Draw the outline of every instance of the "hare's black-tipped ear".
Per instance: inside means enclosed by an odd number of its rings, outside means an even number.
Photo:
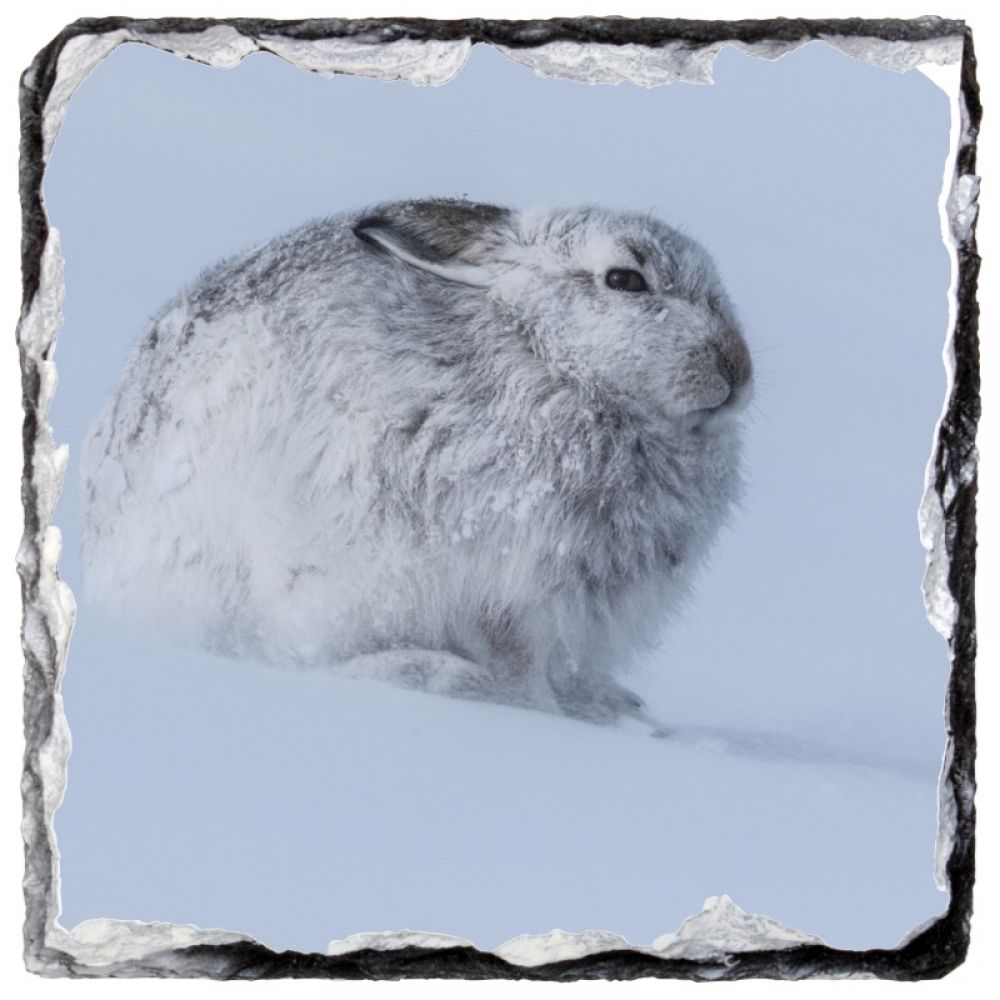
[[[429,200],[390,204],[360,220],[353,228],[354,234],[360,239],[413,266],[448,280],[475,287],[488,287],[491,283],[490,248],[498,243],[498,231],[509,214],[508,210],[490,205],[459,201]]]

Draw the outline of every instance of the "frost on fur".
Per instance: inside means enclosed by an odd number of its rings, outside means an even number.
[[[750,357],[711,260],[696,243],[651,217],[592,208],[526,213],[460,201],[429,200],[389,204],[313,222],[207,271],[160,312],[134,349],[120,384],[88,437],[83,465],[87,591],[107,612],[223,653],[329,668],[441,693],[535,707],[597,721],[644,715],[640,700],[616,682],[639,650],[654,641],[739,491],[739,413],[751,391]]]

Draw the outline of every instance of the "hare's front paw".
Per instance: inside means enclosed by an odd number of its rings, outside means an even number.
[[[487,670],[474,662],[444,651],[413,649],[396,649],[358,656],[339,664],[336,669],[338,674],[354,678],[380,680],[404,688],[449,696],[475,699],[489,697],[491,676]]]
[[[573,676],[552,684],[559,708],[568,716],[596,723],[611,723],[623,716],[639,718],[646,709],[641,698],[624,687],[609,679],[597,680],[593,678]]]
[[[653,731],[653,735],[662,736],[667,734],[667,728],[649,713],[643,700],[633,692],[611,679],[584,679],[572,678],[553,688],[561,711],[568,716],[597,724],[612,724],[623,719],[634,719],[649,726]]]

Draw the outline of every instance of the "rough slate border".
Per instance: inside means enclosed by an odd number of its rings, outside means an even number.
[[[373,979],[426,978],[570,980],[589,979],[624,980],[646,977],[701,979],[872,977],[900,980],[939,978],[963,963],[968,948],[974,876],[975,632],[974,586],[975,566],[976,429],[980,415],[977,282],[980,264],[973,225],[958,245],[958,303],[954,341],[954,382],[938,431],[933,465],[935,490],[944,510],[949,589],[957,610],[951,641],[952,667],[947,696],[947,723],[954,750],[946,768],[955,802],[955,836],[947,866],[951,897],[947,912],[897,950],[844,951],[818,945],[728,955],[725,960],[702,962],[658,958],[638,951],[614,951],[533,967],[516,966],[476,948],[364,950],[341,956],[274,951],[255,943],[193,946],[96,969],[80,965],[70,954],[45,945],[45,919],[53,891],[52,847],[44,819],[39,751],[53,725],[58,668],[54,638],[47,634],[44,657],[24,643],[26,753],[22,785],[25,815],[25,959],[44,975],[88,977],[207,977],[216,979],[317,978]],[[127,29],[188,34],[224,24],[251,38],[279,35],[300,40],[367,36],[374,41],[466,39],[524,48],[559,41],[658,46],[677,39],[697,45],[722,41],[812,41],[827,35],[876,37],[893,41],[914,41],[959,35],[964,37],[960,98],[969,118],[957,152],[956,174],[973,174],[981,112],[971,31],[962,21],[941,19],[704,21],[669,19],[578,18],[535,21],[392,19],[278,21],[265,19],[112,18],[78,20],[64,29],[36,58],[21,82],[22,321],[39,288],[42,251],[49,231],[42,203],[42,111],[55,81],[58,55],[72,37]],[[41,385],[37,364],[22,351],[25,533],[18,561],[26,616],[39,590],[41,525],[33,474]]]

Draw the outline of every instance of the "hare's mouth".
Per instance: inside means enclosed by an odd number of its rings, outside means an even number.
[[[728,395],[723,401],[715,406],[706,409],[711,413],[737,413],[746,408],[752,397],[752,381],[746,380],[732,386]]]
[[[737,417],[748,405],[752,397],[752,382],[748,380],[731,388],[727,396],[720,402],[714,405],[693,409],[688,414],[692,429],[699,430],[703,428],[723,427]]]
[[[695,379],[696,388],[689,413],[699,423],[723,421],[742,411],[748,404],[752,395],[752,366],[749,354],[743,341],[731,333],[725,340],[709,344],[711,361]]]

